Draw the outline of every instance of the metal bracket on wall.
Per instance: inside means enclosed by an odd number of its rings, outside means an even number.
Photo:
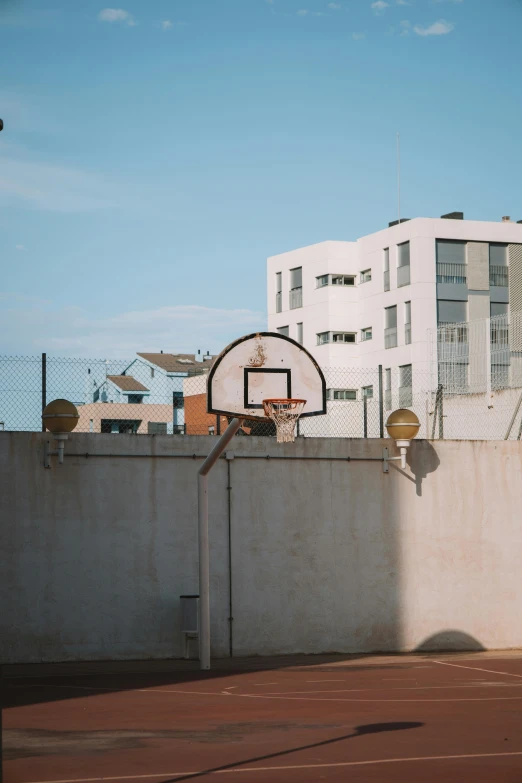
[[[383,473],[389,473],[389,453],[387,448],[383,448],[383,457],[382,459],[383,463]]]

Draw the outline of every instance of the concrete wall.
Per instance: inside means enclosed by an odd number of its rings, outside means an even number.
[[[232,605],[234,654],[247,654],[388,651],[481,645],[490,649],[522,646],[520,567],[522,559],[522,443],[512,442],[416,442],[410,453],[411,467],[403,474],[393,464],[386,476],[380,462],[348,462],[338,457],[381,457],[382,440],[299,439],[295,444],[278,445],[271,439],[253,437],[234,440],[235,460],[220,460],[210,478],[210,499],[212,652],[219,657],[229,653],[229,598]],[[2,556],[0,575],[3,602],[0,633],[3,662],[179,657],[179,594],[197,592],[196,474],[200,459],[216,443],[212,437],[73,435],[67,443],[64,466],[42,467],[44,434],[0,433]],[[303,460],[265,459],[267,455],[314,458]]]

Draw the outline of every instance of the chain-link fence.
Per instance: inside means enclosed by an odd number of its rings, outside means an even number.
[[[208,414],[206,410],[206,384],[212,357],[176,356],[169,354],[139,354],[129,361],[39,357],[0,357],[0,429],[15,431],[40,431],[42,407],[55,398],[66,398],[77,406],[80,416],[77,432],[189,435],[220,435],[228,425],[227,417]],[[520,439],[522,435],[522,385],[516,373],[509,370],[507,386],[491,383],[493,369],[487,375],[484,387],[457,385],[454,381],[456,371],[412,371],[410,366],[397,368],[324,368],[327,390],[327,415],[300,419],[297,434],[302,437],[376,438],[386,434],[384,426],[389,413],[396,408],[409,408],[415,411],[421,423],[419,437],[434,439]],[[238,435],[275,435],[274,424],[262,421],[245,421]],[[466,372],[478,374],[478,359]],[[497,333],[502,328],[495,322],[493,327]],[[512,352],[511,361],[517,366]]]

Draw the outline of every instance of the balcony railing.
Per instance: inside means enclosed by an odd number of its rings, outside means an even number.
[[[467,276],[466,264],[453,263],[449,262],[437,262],[436,269],[437,283],[454,284],[466,284]]]
[[[384,271],[384,290],[385,292],[390,291],[390,276],[389,269],[388,271]]]
[[[410,284],[410,264],[402,266],[397,268],[397,286],[400,287],[405,286]]]
[[[294,309],[302,307],[302,287],[291,289],[290,292],[289,303],[290,309]]]
[[[507,287],[509,282],[509,274],[507,266],[497,265],[490,265],[490,286],[500,286]]]
[[[390,327],[385,329],[385,334],[384,332],[385,340],[385,349],[393,348],[397,346],[397,327]]]
[[[413,403],[413,395],[411,386],[399,386],[399,407],[404,408],[411,407]]]
[[[412,324],[409,323],[405,324],[405,344],[407,345],[411,344],[411,325]]]
[[[282,294],[283,293],[280,292],[276,293],[276,313],[281,313],[282,311]]]
[[[460,343],[458,344],[468,343],[468,324],[449,324],[439,323],[438,334],[438,342],[445,343]]]

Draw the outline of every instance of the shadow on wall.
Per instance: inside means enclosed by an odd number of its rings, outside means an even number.
[[[451,629],[447,629],[432,635],[415,648],[415,652],[427,652],[444,651],[448,652],[459,651],[485,651],[486,648],[476,639],[467,633],[457,630]]]
[[[422,497],[422,481],[431,473],[435,472],[440,464],[440,460],[434,447],[428,440],[421,440],[419,441],[413,441],[408,451],[408,464],[415,477],[416,491],[417,496]]]

